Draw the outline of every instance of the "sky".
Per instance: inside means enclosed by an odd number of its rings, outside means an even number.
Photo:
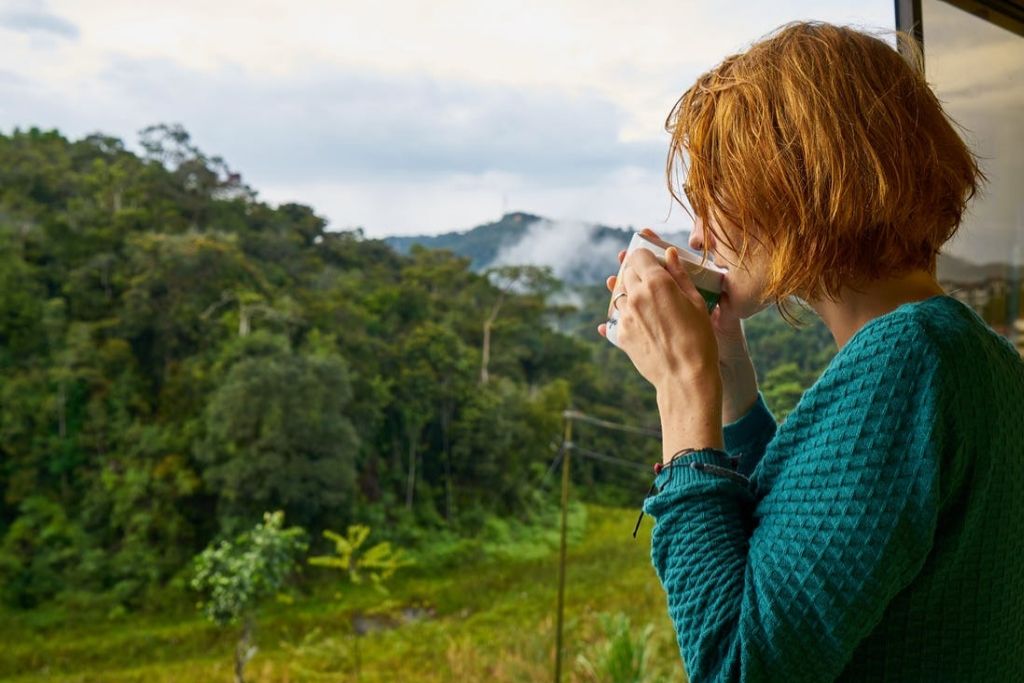
[[[541,2],[435,0],[298,2],[178,0],[172,3],[108,0],[0,0],[0,132],[29,127],[56,128],[73,139],[93,132],[115,135],[137,150],[138,130],[155,123],[181,123],[204,153],[222,156],[265,201],[308,203],[336,229],[362,228],[367,235],[428,234],[468,229],[512,211],[526,211],[558,221],[579,221],[671,231],[689,228],[687,213],[671,201],[665,182],[665,118],[675,101],[698,75],[788,20],[819,19],[876,31],[894,27],[893,0],[740,2],[548,0]]]

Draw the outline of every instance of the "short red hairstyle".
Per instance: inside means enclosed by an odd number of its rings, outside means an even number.
[[[750,237],[765,250],[770,266],[763,301],[773,301],[787,318],[784,300],[792,295],[803,299],[837,298],[841,288],[922,268],[934,273],[938,251],[958,230],[967,203],[986,177],[923,76],[921,52],[911,35],[895,32],[907,58],[880,38],[849,28],[818,22],[790,22],[699,77],[674,105],[664,124],[672,136],[666,169],[670,194],[686,208],[674,188],[673,173],[678,160],[686,173],[684,194],[716,240],[723,240],[743,259]],[[711,226],[727,222],[737,227],[743,240],[740,248]]]

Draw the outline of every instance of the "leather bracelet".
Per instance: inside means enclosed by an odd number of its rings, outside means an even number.
[[[709,447],[702,447],[700,448],[686,448],[672,455],[667,462],[659,463],[654,463],[654,472],[656,476],[665,469],[672,466],[680,458],[687,455],[691,455],[699,451],[709,451],[716,452],[725,457],[729,458],[728,454],[723,450]]]
[[[726,458],[731,459],[729,455],[723,450],[710,447],[703,447],[699,448],[689,448],[683,449],[672,455],[667,463],[655,463],[653,468],[655,477],[665,470],[681,462],[684,456],[691,455],[701,451],[708,451],[720,454]],[[635,540],[644,515],[643,506],[642,502],[640,512],[633,533],[633,537]],[[654,491],[656,484],[656,479],[652,484],[645,496],[645,500]],[[687,463],[694,467],[702,463]]]

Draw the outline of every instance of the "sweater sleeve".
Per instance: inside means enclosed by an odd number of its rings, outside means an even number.
[[[738,459],[737,471],[748,478],[764,454],[766,446],[776,433],[777,424],[773,415],[765,402],[762,392],[758,391],[756,400],[752,407],[739,419],[723,427],[725,449],[729,455]]]
[[[727,476],[725,458],[712,450],[697,451],[684,466],[667,467],[657,477],[658,492],[646,500],[643,509],[657,519],[652,534],[652,562],[664,589],[683,661],[691,681],[832,681],[840,675],[858,643],[878,624],[890,600],[916,576],[931,548],[937,520],[938,464],[934,440],[934,396],[921,385],[924,367],[894,352],[872,356],[871,371],[839,383],[802,406],[804,414],[788,421],[786,439],[772,439],[763,456],[772,469],[770,489],[760,497],[742,477]]]

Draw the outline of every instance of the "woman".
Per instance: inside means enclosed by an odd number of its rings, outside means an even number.
[[[663,463],[643,510],[655,517],[651,558],[664,590],[690,681],[1022,681],[1024,673],[1024,360],[971,309],[943,292],[935,277],[936,254],[957,229],[967,203],[984,177],[920,73],[885,42],[861,32],[820,23],[791,24],[701,76],[676,104],[666,125],[672,136],[668,176],[679,158],[687,169],[685,188],[696,221],[689,244],[729,269],[721,301],[712,316],[671,249],[664,267],[645,249],[626,257],[614,305],[620,312],[618,344],[657,391],[663,438]],[[838,354],[781,425],[777,426],[758,389],[739,321],[791,297],[806,303],[829,326]]]

